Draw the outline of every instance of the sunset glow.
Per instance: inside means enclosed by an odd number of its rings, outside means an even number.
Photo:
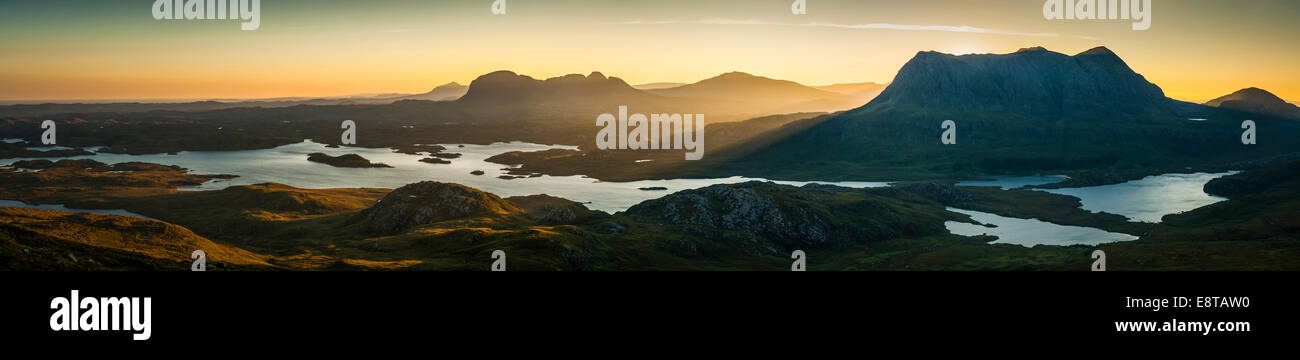
[[[634,83],[692,82],[730,71],[741,71],[813,85],[890,80],[902,64],[917,52],[929,50],[958,53],[1004,53],[1035,45],[1070,55],[1103,44],[1121,55],[1130,65],[1175,98],[1200,102],[1249,86],[1265,88],[1288,100],[1300,99],[1300,71],[1296,66],[1300,11],[1288,1],[1258,1],[1247,4],[1216,0],[1157,1],[1151,30],[1131,31],[1128,20],[1050,21],[1042,17],[1042,1],[810,1],[808,15],[791,15],[788,1],[512,1],[507,15],[492,15],[488,0],[362,2],[323,0],[263,0],[260,29],[242,32],[235,21],[156,21],[150,15],[152,0],[66,1],[11,0],[0,3],[0,84],[0,100],[253,98],[423,92],[451,80],[465,84],[490,71],[506,69],[540,78],[597,71]]]

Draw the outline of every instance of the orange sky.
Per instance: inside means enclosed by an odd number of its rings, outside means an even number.
[[[1300,100],[1300,70],[1295,66],[1300,50],[1299,6],[1291,1],[1155,0],[1150,31],[1132,31],[1129,21],[1044,20],[1041,0],[865,1],[809,0],[808,15],[790,14],[790,0],[732,1],[509,1],[507,15],[491,15],[490,0],[408,1],[262,0],[260,29],[241,32],[238,20],[157,21],[151,15],[152,0],[88,1],[7,0],[0,7],[0,100],[252,98],[422,92],[450,80],[466,84],[479,75],[502,68],[537,77],[600,71],[635,84],[660,81],[691,82],[734,70],[815,85],[867,81],[886,82],[918,51],[933,50],[955,53],[1002,53],[1033,45],[1071,54],[1104,44],[1173,98],[1202,101],[1255,85],[1290,100]]]

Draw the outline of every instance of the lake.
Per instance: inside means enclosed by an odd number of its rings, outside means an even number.
[[[1105,212],[1124,216],[1133,221],[1155,223],[1159,223],[1165,215],[1180,213],[1226,200],[1204,192],[1203,188],[1206,183],[1213,179],[1237,173],[1237,172],[1218,173],[1166,174],[1152,176],[1119,184],[1075,188],[1053,189],[1034,189],[1052,193],[1073,196],[1081,199],[1083,209],[1095,212]],[[960,186],[997,186],[1007,190],[1027,186],[1050,184],[1063,181],[1062,177],[1042,176],[988,176],[994,180],[982,181],[963,181],[956,184]]]
[[[1119,184],[1088,187],[1042,190],[1053,193],[1074,196],[1081,199],[1083,209],[1095,212],[1106,212],[1125,216],[1134,221],[1154,223],[1159,223],[1165,215],[1180,213],[1216,203],[1227,199],[1206,194],[1202,188],[1209,180],[1237,173],[1235,172],[1219,173],[1167,174],[1152,176]]]
[[[768,180],[760,178],[743,177],[605,182],[582,176],[545,176],[507,180],[498,178],[509,166],[486,162],[489,157],[511,151],[538,151],[550,149],[577,149],[573,146],[551,145],[516,142],[475,145],[442,144],[448,153],[460,153],[462,157],[450,160],[452,164],[431,164],[419,162],[425,155],[400,154],[386,148],[330,148],[323,144],[304,141],[271,149],[236,151],[188,151],[175,154],[129,155],[100,153],[59,159],[92,159],[109,164],[134,161],[180,166],[201,174],[234,174],[240,177],[227,180],[215,180],[186,190],[217,190],[232,186],[272,182],[309,189],[366,187],[377,188],[396,188],[407,184],[428,180],[462,184],[505,197],[527,195],[546,194],[586,203],[589,208],[610,212],[622,211],[636,204],[674,192],[720,184]],[[1078,188],[1039,190],[1081,198],[1085,210],[1123,215],[1135,221],[1158,222],[1165,215],[1183,212],[1224,200],[1205,193],[1202,188],[1207,181],[1233,173],[1165,174],[1119,184]],[[339,168],[307,161],[307,155],[316,151],[334,156],[355,153],[375,162],[388,164],[394,168]],[[960,186],[997,186],[1006,189],[1063,181],[1059,176],[989,176],[992,181],[962,181]],[[822,182],[774,181],[778,183],[797,186],[813,183],[859,188],[890,186],[888,182]],[[0,166],[6,166],[16,161],[29,159],[0,159]],[[644,191],[639,188],[664,187],[663,191]],[[486,173],[480,176],[472,175],[476,169]]]
[[[0,200],[0,207],[11,207],[60,211],[82,213],[88,213],[107,214],[138,217],[143,218],[157,220],[145,216],[124,210],[118,209],[107,209],[87,210],[66,208],[62,205],[45,204],[39,205],[31,205],[19,201],[7,200]]]
[[[186,190],[219,190],[227,187],[272,182],[308,189],[370,187],[375,188],[395,188],[412,183],[428,180],[461,184],[506,197],[526,195],[547,194],[585,203],[591,209],[613,212],[622,211],[643,201],[661,197],[669,193],[720,184],[768,180],[759,178],[737,177],[710,179],[682,179],[623,182],[604,182],[583,176],[545,176],[507,180],[498,178],[509,166],[486,162],[489,157],[512,151],[538,151],[550,149],[577,149],[571,146],[547,145],[517,142],[474,145],[443,144],[446,153],[460,153],[462,157],[450,160],[452,164],[429,164],[418,161],[428,156],[397,153],[388,148],[329,148],[319,143],[305,141],[270,149],[237,151],[188,151],[175,154],[128,155],[101,153],[91,155],[48,159],[92,159],[109,164],[133,161],[182,166],[198,174],[234,174],[239,178],[212,181]],[[335,156],[353,153],[375,162],[388,164],[394,168],[339,168],[306,160],[308,154],[318,152]],[[818,182],[774,181],[778,183],[797,186],[813,183],[859,188],[888,186],[888,182]],[[0,166],[7,166],[17,161],[30,159],[0,159]],[[639,190],[647,187],[664,187],[663,191]],[[480,176],[472,175],[476,169],[486,173]]]
[[[1013,189],[1027,186],[1042,185],[1065,181],[1065,178],[1061,176],[1043,176],[1039,175],[1031,176],[1012,176],[994,175],[992,176],[986,176],[989,180],[982,180],[962,181],[955,184],[958,186],[986,186],[990,187],[995,186],[1004,189]]]
[[[1138,237],[1126,234],[1110,232],[1094,228],[1060,225],[1037,220],[1010,218],[988,213],[952,208],[947,210],[968,215],[980,223],[997,225],[993,228],[973,224],[951,221],[945,222],[945,226],[951,233],[966,236],[993,235],[999,238],[992,244],[1012,244],[1030,247],[1041,245],[1057,245],[1061,246],[1078,245],[1095,245],[1107,243],[1136,240]]]

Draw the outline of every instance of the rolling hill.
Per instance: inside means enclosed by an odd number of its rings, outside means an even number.
[[[1253,87],[1237,91],[1231,94],[1207,102],[1203,105],[1224,109],[1227,109],[1294,119],[1300,119],[1300,107],[1287,102],[1267,91],[1259,88]]]

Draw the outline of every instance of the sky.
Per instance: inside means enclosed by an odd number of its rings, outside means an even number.
[[[1132,20],[1048,20],[1043,17],[1044,0],[807,0],[807,15],[791,14],[792,0],[506,0],[506,14],[492,14],[493,0],[261,0],[260,28],[243,32],[238,20],[155,20],[152,11],[154,0],[0,0],[0,100],[213,99],[332,96],[383,93],[420,93],[450,81],[467,84],[477,76],[501,69],[541,78],[596,71],[633,83],[693,82],[734,70],[812,85],[891,80],[901,66],[921,50],[954,53],[1006,53],[1034,45],[1069,54],[1106,45],[1173,98],[1201,102],[1253,85],[1292,101],[1300,101],[1300,2],[1289,0],[1153,0],[1150,30],[1133,31]]]

